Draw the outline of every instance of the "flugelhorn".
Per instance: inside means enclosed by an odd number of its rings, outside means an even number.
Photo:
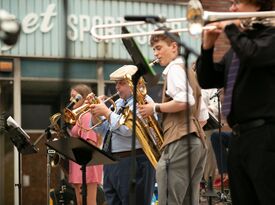
[[[115,94],[111,96],[106,98],[103,102],[105,103],[110,101],[113,107],[113,111],[116,112],[116,105],[114,101],[113,102],[113,98],[114,98],[119,95],[119,92],[116,92]],[[102,119],[98,118],[98,122],[91,127],[90,129],[93,129],[98,126],[102,124],[106,119]]]
[[[99,104],[100,102],[100,101],[97,96],[93,93],[88,94],[93,96],[93,98],[89,100],[91,101],[89,103],[85,103],[81,106],[73,110],[72,110],[65,108],[64,111],[64,121],[69,124],[74,125],[76,124],[79,119],[80,119],[82,115],[90,111],[90,105],[93,104]],[[119,93],[118,92],[104,100],[104,103],[106,103],[110,101],[114,108],[115,110],[116,108],[116,106],[113,100]],[[92,129],[91,127],[90,129]]]

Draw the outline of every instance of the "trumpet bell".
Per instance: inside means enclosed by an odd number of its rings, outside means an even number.
[[[64,109],[64,121],[69,124],[74,125],[75,125],[77,121],[80,116],[81,115],[82,115],[89,111],[89,104],[83,104],[83,105],[78,108],[77,108],[73,110],[71,110],[67,108]]]
[[[78,122],[79,120],[82,116],[83,115],[90,111],[90,104],[99,104],[100,102],[100,101],[97,96],[94,95],[94,93],[90,93],[92,94],[90,95],[94,97],[91,99],[89,104],[84,104],[81,106],[73,110],[71,110],[67,108],[64,109],[64,121],[69,124],[74,125],[78,123],[79,126],[83,129],[89,131],[87,130],[91,130],[95,127],[99,125],[103,122],[101,119],[98,119],[99,122],[94,126],[88,129],[87,129],[83,127],[82,126],[80,122]],[[112,99],[119,95],[119,92],[118,92],[104,100],[104,103],[110,102],[113,106],[113,109],[116,110],[116,106],[114,101]]]
[[[187,13],[188,29],[190,34],[193,35],[197,35],[201,33],[202,33],[203,29],[204,22],[203,15],[203,9],[201,3],[197,0],[190,0],[187,7]]]

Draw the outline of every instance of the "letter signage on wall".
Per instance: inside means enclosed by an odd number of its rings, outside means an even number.
[[[138,2],[117,1],[91,0],[68,1],[67,17],[64,16],[64,7],[61,1],[56,0],[49,3],[41,0],[16,0],[9,2],[9,0],[0,0],[4,8],[16,16],[21,23],[21,33],[18,43],[14,46],[10,48],[0,43],[2,55],[55,58],[62,58],[66,54],[73,58],[80,59],[130,59],[129,56],[120,39],[113,39],[101,41],[90,35],[91,28],[95,25],[104,24],[111,24],[124,22],[124,15],[153,15],[160,14],[168,18],[183,18],[187,7],[182,4],[166,4]],[[140,36],[134,38],[146,57],[152,59],[153,55],[150,47],[148,43],[149,36]],[[199,38],[190,37],[186,32],[180,35],[186,40],[188,44],[196,49],[199,48],[200,42]],[[157,27],[147,24],[127,28],[132,32],[144,32],[153,30]],[[112,27],[104,30],[98,30],[102,34],[119,34],[121,29]],[[175,22],[168,25],[169,27],[178,28],[185,26],[183,23]],[[66,48],[70,50],[65,51]]]

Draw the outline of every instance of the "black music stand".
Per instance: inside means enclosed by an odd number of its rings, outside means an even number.
[[[10,130],[8,130],[7,134],[10,138],[14,145],[17,149],[19,153],[24,154],[33,154],[38,152],[38,149],[34,146],[30,140],[22,131],[19,127],[15,128],[11,128]]]
[[[145,76],[144,77],[147,83],[151,86],[152,86],[158,83],[160,76],[161,75],[157,75],[153,68],[152,68],[142,54],[136,43],[132,37],[128,37],[130,38],[122,38],[123,43],[128,52],[131,57],[134,64],[135,65],[138,67],[138,71],[134,74],[132,81],[138,81],[141,76]],[[123,26],[122,29],[122,33],[124,34],[129,32],[126,27]]]
[[[21,161],[22,157],[21,155],[33,154],[38,152],[38,149],[33,145],[28,136],[24,133],[20,127],[12,128],[9,126],[8,130],[7,128],[6,136],[8,136],[11,140],[14,145],[17,148],[18,152],[18,173],[19,178],[18,180],[18,184],[15,184],[16,187],[17,185],[19,192],[18,191],[19,199],[19,205],[23,204],[22,203],[22,187],[21,183],[22,179],[21,174],[22,176],[21,169]]]
[[[89,165],[94,165],[107,164],[116,163],[116,160],[105,152],[81,138],[70,137],[68,138],[62,138],[58,140],[54,141],[46,142],[47,147],[48,146],[52,149],[78,164],[81,165],[82,175],[82,201],[83,205],[87,205],[87,195],[86,172],[86,166]]]
[[[130,184],[130,203],[131,205],[135,205],[136,199],[136,179],[135,181],[136,173],[136,166],[135,162],[136,154],[135,144],[136,134],[136,103],[137,87],[138,81],[141,76],[144,76],[146,82],[151,86],[156,85],[159,80],[160,75],[156,75],[155,71],[151,68],[141,52],[133,38],[123,38],[122,40],[124,45],[131,57],[134,64],[135,65],[136,65],[138,69],[136,73],[132,76],[133,90],[133,115],[132,136],[131,154],[132,158]],[[122,27],[122,33],[129,33],[129,32],[126,27]]]
[[[213,129],[217,129],[221,126],[222,126],[218,119],[217,119],[213,113],[209,111],[209,113],[208,111],[209,117],[206,124],[203,128],[204,131],[213,130]]]

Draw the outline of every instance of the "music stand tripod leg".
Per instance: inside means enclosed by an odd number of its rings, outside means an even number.
[[[82,192],[81,190],[82,198],[82,204],[85,205],[87,204],[87,190],[86,175],[86,165],[82,165],[81,167],[82,173]]]
[[[23,204],[22,203],[22,166],[21,168],[22,162],[22,154],[17,150],[16,150],[18,154],[18,183],[15,183],[15,187],[19,188],[18,189],[18,201],[19,205]]]
[[[37,149],[35,147],[31,142],[29,138],[31,138],[24,132],[23,132],[22,128],[16,127],[15,129],[14,127],[12,128],[10,127],[5,135],[9,137],[14,145],[17,149],[16,151],[18,152],[18,183],[15,183],[15,186],[18,187],[18,201],[19,205],[23,204],[22,203],[22,166],[21,168],[22,162],[22,154],[30,154],[37,153]]]
[[[76,159],[81,166],[82,174],[82,192],[81,190],[82,198],[82,203],[83,205],[87,205],[87,191],[86,174],[86,170],[87,164],[91,161],[92,157],[92,153],[91,150],[86,149],[82,148],[76,148],[72,150],[74,154]]]
[[[117,163],[116,159],[106,153],[95,146],[93,145],[81,138],[70,137],[68,138],[62,138],[58,140],[45,143],[50,147],[63,155],[67,158],[73,161],[81,166],[82,172],[82,204],[85,205],[87,204],[87,198],[86,173],[86,169],[87,165],[93,165],[106,164]]]

